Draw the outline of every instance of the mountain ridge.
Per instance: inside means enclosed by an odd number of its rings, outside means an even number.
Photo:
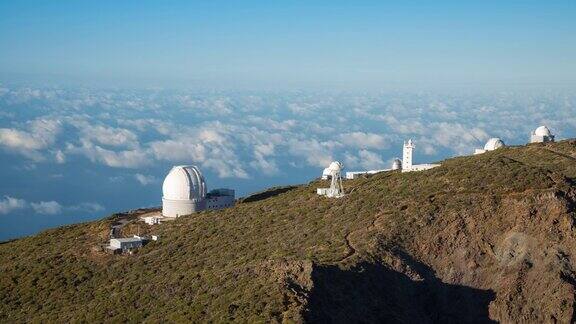
[[[141,228],[143,232],[160,235],[160,240],[147,245],[133,255],[107,255],[97,248],[106,241],[110,225],[118,215],[94,222],[62,227],[0,245],[0,321],[158,321],[318,322],[463,322],[568,322],[574,320],[574,299],[576,238],[574,234],[576,203],[576,140],[505,148],[475,156],[451,158],[442,162],[442,166],[428,171],[406,173],[388,172],[344,182],[348,195],[337,200],[315,195],[315,188],[325,185],[319,179],[295,188],[272,189],[227,210],[203,212],[157,226]],[[126,234],[136,229],[133,223],[125,229]]]

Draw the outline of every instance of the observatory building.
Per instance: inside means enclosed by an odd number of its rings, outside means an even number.
[[[167,217],[177,217],[190,214],[204,210],[212,210],[221,209],[233,206],[235,201],[235,194],[233,189],[218,189],[208,192],[205,180],[199,169],[195,166],[175,166],[170,170],[163,183],[162,212],[162,216]]]
[[[363,171],[346,172],[346,179],[353,179],[357,178],[362,175],[371,174],[375,174],[381,172],[391,171],[396,170],[401,170],[401,172],[421,171],[431,169],[440,166],[440,164],[413,164],[413,152],[415,145],[411,139],[404,142],[403,151],[403,159],[401,160],[397,158],[393,160],[392,165],[390,169],[373,170]],[[326,179],[325,174],[329,173],[328,168],[324,170],[323,179]]]
[[[503,141],[499,138],[490,138],[485,145],[483,149],[475,149],[474,155],[481,154],[486,152],[495,150],[499,148],[505,147],[505,145]]]
[[[554,142],[555,137],[551,132],[548,127],[544,126],[541,126],[537,128],[531,133],[530,142],[531,143],[537,143]]]
[[[415,147],[414,142],[410,139],[404,142],[403,151],[403,159],[401,164],[402,172],[422,171],[434,168],[440,166],[440,164],[413,164],[413,151]]]
[[[341,163],[337,161],[333,161],[328,168],[324,169],[322,179],[331,179],[331,184],[330,188],[317,188],[317,194],[319,195],[326,196],[332,198],[339,198],[344,196],[344,192],[342,182],[341,171],[343,167]]]
[[[396,158],[393,161],[390,169],[371,170],[363,171],[352,171],[346,172],[346,179],[350,180],[358,178],[363,175],[370,175],[388,171],[399,170],[402,168],[402,163],[400,159]],[[324,175],[323,178],[324,180]]]
[[[396,158],[393,161],[391,170],[401,170],[402,168],[402,161],[400,159]]]

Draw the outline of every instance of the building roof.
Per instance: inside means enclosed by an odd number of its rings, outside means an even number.
[[[550,130],[545,126],[540,126],[534,131],[534,135],[541,136],[550,136],[552,135]]]
[[[163,183],[163,198],[173,200],[201,200],[205,198],[207,190],[205,180],[199,169],[195,166],[174,166],[166,177]]]
[[[143,240],[140,238],[130,237],[132,238],[114,238],[110,241],[115,240],[122,243],[135,242],[140,242]]]
[[[490,138],[487,142],[484,147],[484,150],[489,151],[491,151],[505,146],[504,142],[499,138]]]

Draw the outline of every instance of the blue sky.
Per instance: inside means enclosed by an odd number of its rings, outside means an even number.
[[[116,86],[176,86],[201,85],[214,88],[331,88],[358,89],[403,86],[448,84],[452,85],[471,84],[475,86],[528,84],[563,85],[576,83],[576,40],[576,1],[259,1],[3,1],[0,6],[0,73],[11,80],[49,80],[69,84],[77,83]]]

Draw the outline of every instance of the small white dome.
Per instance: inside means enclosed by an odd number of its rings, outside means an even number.
[[[397,158],[393,160],[392,166],[392,170],[398,170],[402,168],[402,161],[399,159]]]
[[[540,126],[534,131],[534,135],[539,136],[551,136],[551,131],[545,126]]]
[[[343,166],[340,162],[336,161],[335,161],[330,164],[330,165],[327,169],[334,172],[340,172],[343,167]]]
[[[505,146],[504,142],[499,138],[490,138],[484,147],[484,150],[489,151],[491,151]]]
[[[194,200],[198,201],[204,199],[206,196],[206,187],[205,180],[199,169],[195,166],[174,166],[166,177],[163,183],[163,198],[171,200]]]

